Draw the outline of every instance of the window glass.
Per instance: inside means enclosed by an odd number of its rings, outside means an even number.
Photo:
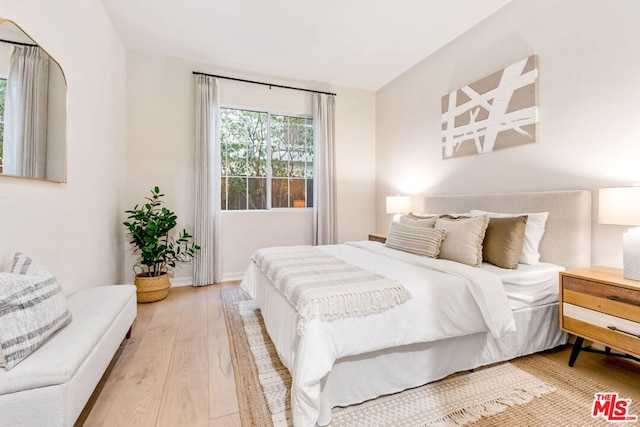
[[[313,127],[311,118],[271,114],[272,113],[226,108],[221,108],[221,193],[223,210],[263,210],[273,208],[313,207]]]

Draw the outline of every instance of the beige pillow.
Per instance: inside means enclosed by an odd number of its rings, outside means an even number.
[[[444,229],[437,229],[421,226],[412,226],[399,223],[392,223],[387,238],[385,245],[390,248],[432,258],[436,258],[439,254],[441,245],[446,233]]]
[[[508,218],[490,218],[487,228],[483,244],[483,260],[499,267],[510,269],[516,269],[521,256],[525,235],[527,216],[519,216]]]
[[[544,234],[546,221],[549,213],[547,212],[510,214],[511,213],[498,213],[476,210],[470,210],[470,216],[478,216],[485,215],[491,218],[499,217],[503,218],[508,217],[527,216],[527,223],[525,231],[525,237],[522,252],[520,259],[520,263],[533,265],[538,264],[540,259],[539,246]]]
[[[407,216],[413,219],[425,219],[436,218],[440,215],[432,214],[426,214],[422,215],[411,212],[406,215]]]
[[[461,217],[455,218],[448,216],[443,216],[436,221],[435,228],[437,229],[441,228],[447,230],[446,238],[442,243],[440,251],[439,258],[454,261],[473,266],[480,266],[482,262],[482,245],[489,220],[489,217]]]
[[[411,214],[401,216],[399,219],[399,223],[401,224],[413,226],[419,226],[424,227],[433,228],[436,222],[437,217],[420,217],[415,215]]]

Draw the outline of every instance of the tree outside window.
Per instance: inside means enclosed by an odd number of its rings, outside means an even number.
[[[221,108],[221,156],[222,160],[221,187],[222,210],[262,210],[274,208],[313,207],[313,134],[312,119],[305,117],[297,117],[245,110],[226,108]]]

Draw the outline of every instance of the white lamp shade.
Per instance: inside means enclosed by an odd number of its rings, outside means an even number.
[[[403,214],[411,212],[412,204],[412,200],[410,196],[386,196],[386,213]]]
[[[599,223],[603,224],[637,226],[640,226],[640,186],[634,186],[632,187],[625,187],[605,188],[599,190]]]
[[[640,226],[640,186],[627,187],[605,188],[599,190],[599,223],[603,224],[637,226]],[[623,235],[623,253],[624,277],[629,279],[640,280],[640,229],[632,229]]]

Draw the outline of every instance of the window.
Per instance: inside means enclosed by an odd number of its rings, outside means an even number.
[[[4,126],[5,104],[7,81],[5,78],[0,78],[0,174],[3,170],[3,158],[4,136]]]
[[[263,210],[275,208],[313,207],[313,130],[311,118],[280,115],[255,111],[226,108],[221,108],[221,209],[226,210]]]

